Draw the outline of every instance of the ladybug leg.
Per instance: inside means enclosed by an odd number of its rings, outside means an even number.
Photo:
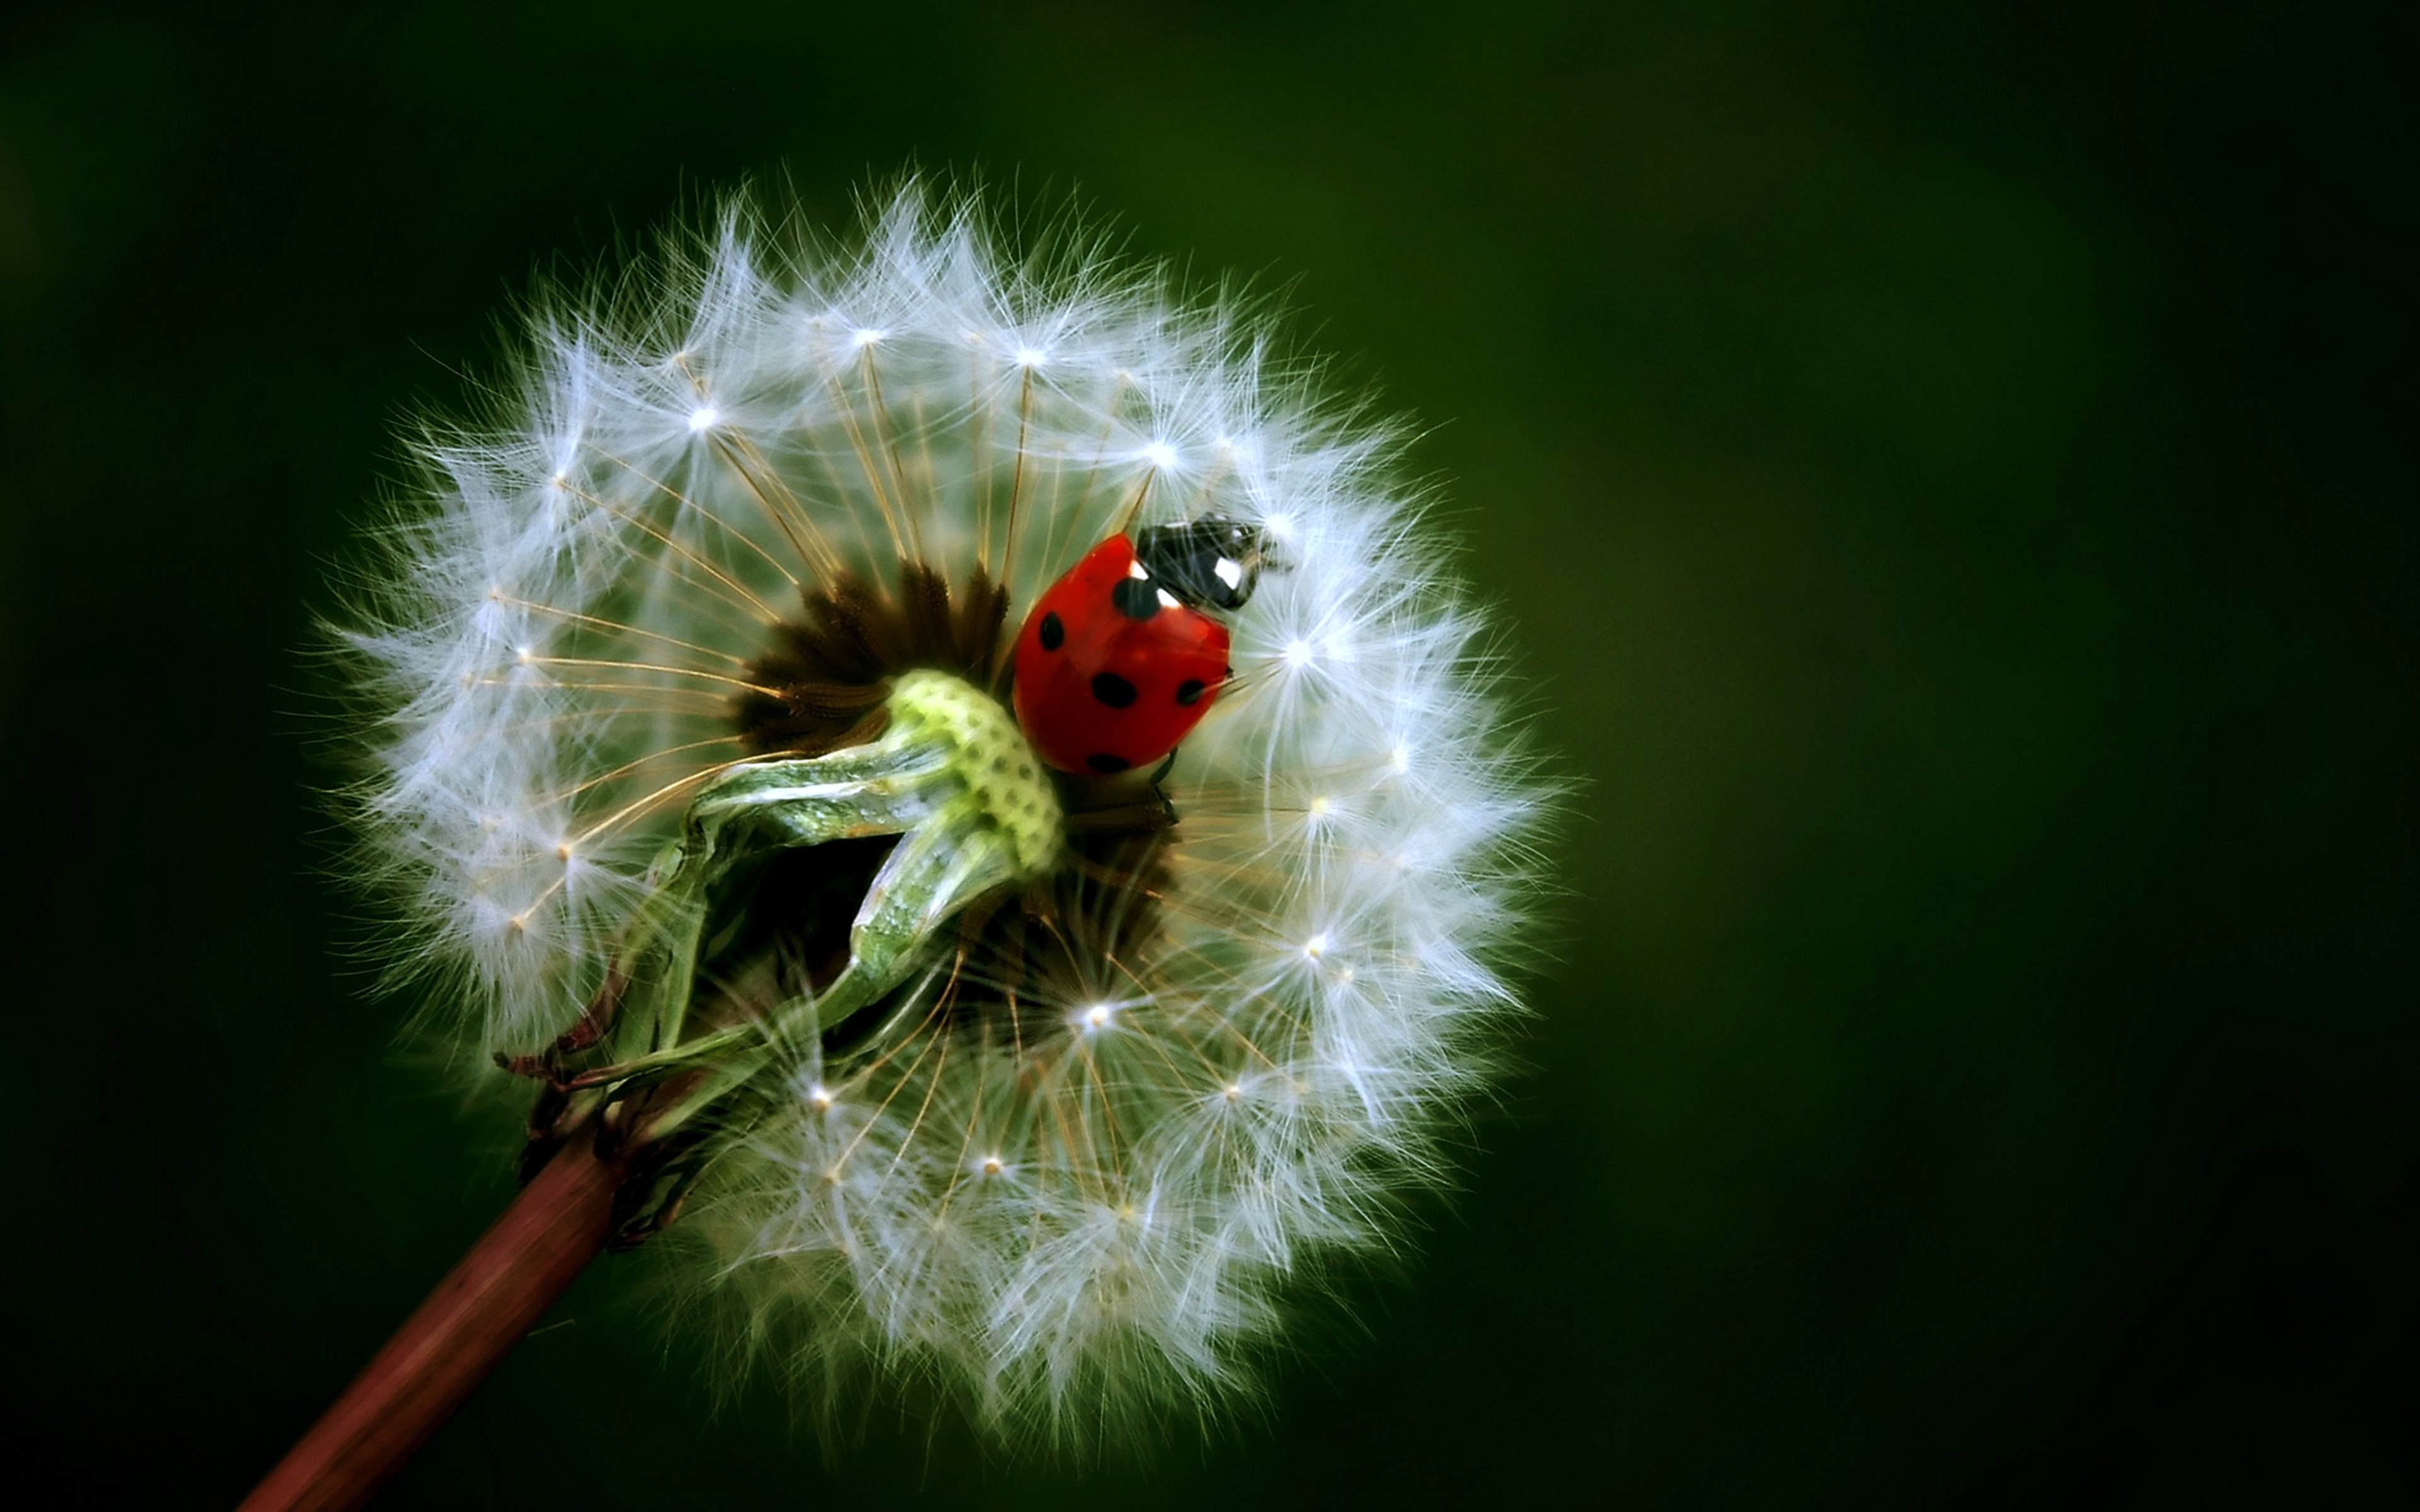
[[[1169,827],[1173,822],[1173,810],[1163,795],[1154,790],[1150,798],[1114,804],[1107,807],[1071,812],[1064,820],[1065,832],[1071,836],[1119,836],[1153,832]]]
[[[1176,761],[1177,749],[1172,748],[1167,756],[1151,775],[1149,779],[1150,785],[1165,814],[1167,827],[1173,827],[1179,821],[1179,814],[1173,803],[1161,785],[1172,770]]]

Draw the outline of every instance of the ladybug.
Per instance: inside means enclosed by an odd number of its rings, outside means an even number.
[[[1208,711],[1231,673],[1229,631],[1210,611],[1232,612],[1249,600],[1263,561],[1259,529],[1224,519],[1206,518],[1113,535],[1097,545],[1039,597],[1017,636],[1015,659],[1015,704],[1017,719],[1034,748],[1050,765],[1072,773],[1116,774],[1166,757]]]

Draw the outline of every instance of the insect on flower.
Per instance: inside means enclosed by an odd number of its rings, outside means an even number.
[[[678,1219],[698,1276],[814,1401],[851,1397],[862,1374],[939,1381],[991,1427],[1080,1440],[1248,1387],[1245,1359],[1277,1334],[1288,1277],[1388,1239],[1401,1192],[1428,1180],[1512,999],[1497,970],[1524,927],[1541,781],[1496,704],[1480,630],[1394,471],[1395,434],[1318,399],[1311,368],[1280,360],[1267,320],[1231,298],[1190,302],[1078,234],[1013,257],[997,252],[977,206],[907,188],[843,245],[736,208],[622,292],[542,301],[520,365],[485,417],[429,438],[427,500],[399,512],[347,640],[383,702],[361,802],[367,862],[416,926],[412,959],[462,1011],[462,1044],[540,1082],[536,1149],[594,1126],[646,1155],[624,1205],[632,1239]]]
[[[1018,637],[1016,662],[1016,715],[1028,738],[1050,764],[1066,771],[1111,775],[1166,756],[1208,711],[1231,674],[1229,633],[1204,608],[1234,611],[1248,601],[1257,579],[1258,532],[1233,521],[1207,519],[1148,528],[1136,539],[1117,534],[1099,544],[1040,597]]]

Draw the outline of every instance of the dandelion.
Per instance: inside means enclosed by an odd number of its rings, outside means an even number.
[[[1318,399],[1312,368],[1280,358],[1267,319],[1233,296],[1190,302],[1077,233],[1004,255],[974,206],[908,187],[842,246],[737,208],[617,295],[542,303],[520,367],[487,419],[428,440],[429,499],[397,519],[346,639],[379,706],[363,868],[399,900],[411,934],[398,971],[434,979],[453,1040],[536,1085],[531,1165],[609,1165],[614,1232],[632,1242],[680,1219],[666,1241],[810,1403],[861,1398],[867,1381],[931,1382],[999,1435],[1081,1441],[1232,1402],[1279,1328],[1290,1284],[1397,1232],[1401,1194],[1441,1174],[1440,1141],[1486,1073],[1536,869],[1525,863],[1542,786],[1496,704],[1481,629],[1394,471],[1397,434]],[[1134,594],[1078,605],[1080,643],[1034,608],[1098,545],[1123,538]],[[1044,697],[1016,646],[1025,632],[1057,655],[1140,656],[1144,671]],[[1173,686],[1185,711],[1137,699],[1168,642],[1133,627],[1160,614],[1224,660]],[[1149,717],[1178,734],[1078,757]]]

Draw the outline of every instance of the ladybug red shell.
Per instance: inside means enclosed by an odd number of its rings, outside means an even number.
[[[1206,610],[1234,610],[1249,599],[1260,560],[1258,531],[1228,520],[1206,519],[1111,536],[1098,544],[1039,597],[1017,637],[1015,666],[1015,708],[1020,726],[1045,762],[1067,772],[1109,775],[1154,763],[1168,755],[1211,708],[1229,673],[1230,632]]]

